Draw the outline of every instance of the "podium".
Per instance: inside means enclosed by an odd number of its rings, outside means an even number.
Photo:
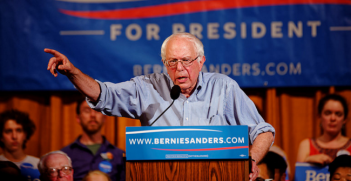
[[[204,181],[248,181],[249,179],[249,160],[199,160],[201,161],[194,160],[188,161],[126,161],[126,181],[137,181],[154,180],[152,181],[174,180],[197,181],[195,180]]]
[[[249,177],[248,134],[248,130],[247,126],[191,126],[186,127],[128,127],[126,134],[127,141],[126,154],[126,181],[142,181],[149,180],[156,181],[171,180],[178,181],[176,180],[194,181],[198,180],[205,181],[223,180],[248,181]]]

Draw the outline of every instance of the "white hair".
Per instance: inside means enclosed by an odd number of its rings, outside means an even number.
[[[204,56],[204,48],[202,42],[195,36],[189,33],[181,32],[183,33],[176,33],[171,35],[167,38],[164,41],[161,47],[161,56],[164,63],[166,59],[166,46],[169,40],[174,37],[178,37],[185,38],[194,43],[195,48],[196,50],[197,56],[201,57]],[[201,58],[198,58],[197,61],[200,62]]]
[[[39,172],[42,174],[44,173],[46,168],[45,169],[44,163],[46,159],[49,155],[56,154],[60,154],[66,156],[66,158],[67,158],[69,162],[69,166],[73,167],[72,166],[72,162],[69,156],[65,153],[59,150],[55,151],[54,151],[47,153],[41,157],[39,162],[38,165]]]

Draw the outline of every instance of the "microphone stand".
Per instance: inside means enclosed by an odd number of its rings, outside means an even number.
[[[173,104],[175,100],[175,98],[170,105],[171,106],[167,106],[169,107],[164,111],[163,110],[162,114],[161,114],[149,125],[151,126],[165,113]]]

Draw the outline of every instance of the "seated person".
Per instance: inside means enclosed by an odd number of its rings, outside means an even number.
[[[13,162],[9,161],[0,161],[0,172],[1,180],[4,181],[14,181],[12,180],[19,181],[26,181],[26,178],[22,175],[20,170]]]
[[[350,181],[351,179],[351,156],[349,155],[341,155],[337,157],[336,157],[333,162],[329,165],[329,169],[331,181]]]
[[[102,135],[101,130],[105,122],[106,116],[101,113],[94,110],[90,108],[84,98],[83,96],[77,103],[76,111],[77,115],[76,119],[82,128],[82,133],[74,142],[67,146],[61,149],[64,152],[72,159],[74,172],[74,180],[79,181],[91,170],[99,170],[107,173],[112,180],[116,180],[125,181],[125,163],[123,159],[123,154],[124,152],[113,145]]]
[[[278,154],[271,151],[269,151],[258,165],[259,171],[258,179],[255,180],[262,180],[271,179],[275,181],[285,181],[286,176],[286,172],[287,166],[286,162],[283,157],[282,157]]]
[[[323,166],[332,162],[334,158],[338,155],[338,152],[343,152],[351,153],[351,139],[345,136],[344,127],[348,113],[348,108],[346,100],[342,96],[334,94],[326,96],[319,101],[318,108],[318,112],[322,131],[322,135],[316,138],[309,138],[302,141],[299,146],[297,158],[297,162],[307,162],[312,163],[319,164]]]
[[[276,145],[272,145],[270,149],[268,150],[275,153],[281,156],[285,161],[287,165],[286,173],[286,177],[285,180],[289,180],[290,172],[291,174],[290,170],[290,166],[289,161],[287,155],[284,150]]]
[[[107,174],[103,172],[98,170],[93,170],[95,171],[90,171],[83,179],[82,181],[111,181],[111,179],[108,174]]]
[[[22,175],[23,175],[30,180],[34,180],[39,178],[39,172],[37,166],[39,158],[35,157],[25,154],[24,150],[26,147],[26,143],[30,138],[33,134],[35,130],[35,126],[33,122],[29,117],[28,114],[15,110],[9,110],[11,111],[6,111],[0,114],[0,132],[1,130],[0,139],[0,146],[2,149],[3,153],[0,157],[0,161],[10,161],[16,164],[20,168]]]
[[[54,181],[58,180],[63,181],[73,181],[73,171],[71,159],[68,156],[68,155],[61,151],[53,151],[48,153],[41,157],[38,166],[40,173],[40,180],[43,181]]]

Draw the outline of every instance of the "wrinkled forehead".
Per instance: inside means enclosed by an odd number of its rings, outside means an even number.
[[[50,154],[52,155],[48,155],[45,160],[44,165],[45,163],[46,168],[60,168],[64,166],[70,166],[69,159],[68,161],[67,157],[61,154]]]
[[[193,56],[193,54],[196,54],[196,48],[195,44],[191,39],[184,37],[172,37],[168,42],[166,46],[166,57],[171,57],[178,56],[182,57],[189,56]]]

